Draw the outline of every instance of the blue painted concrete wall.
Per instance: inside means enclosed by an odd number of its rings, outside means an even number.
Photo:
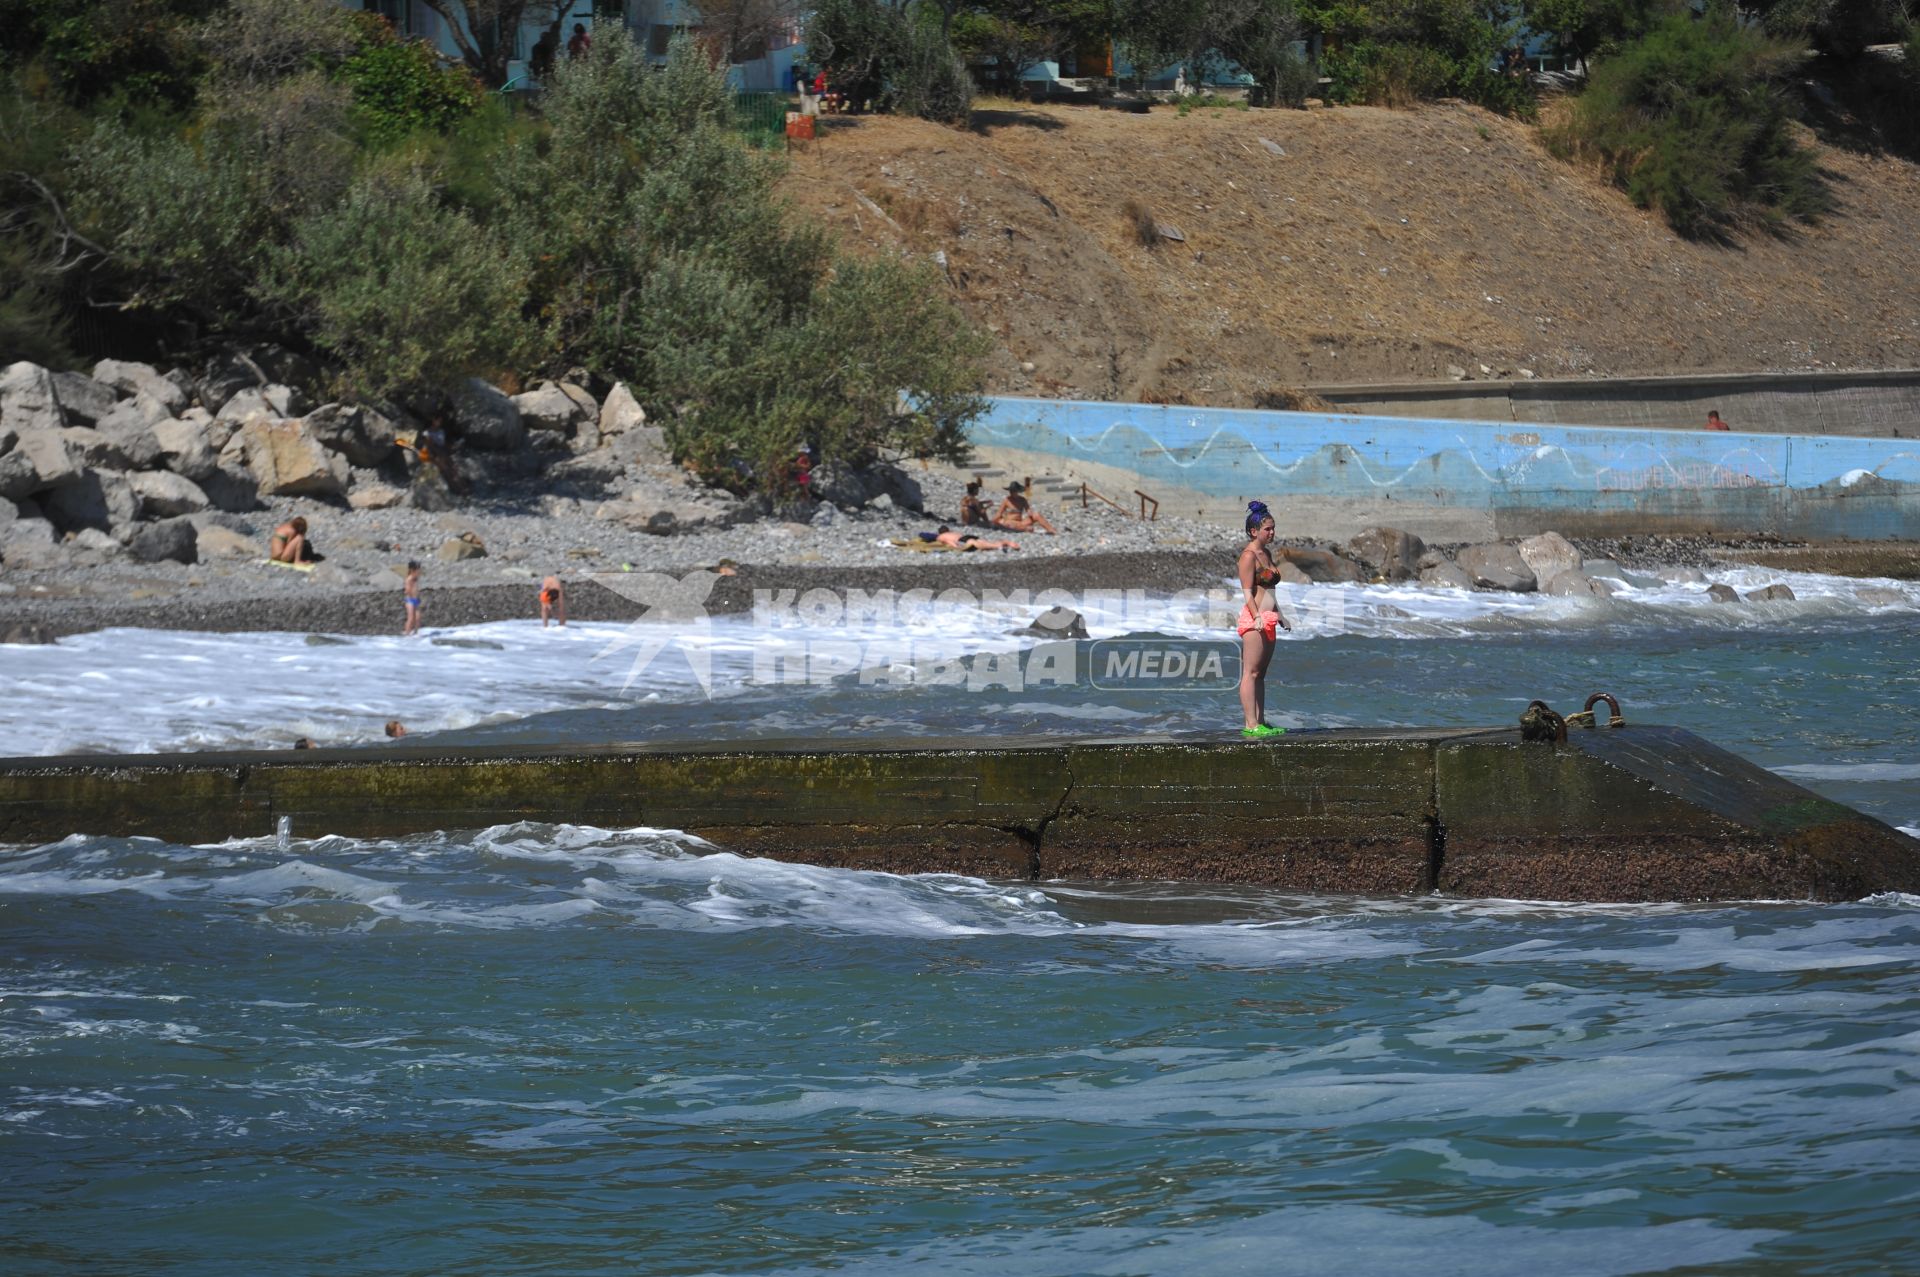
[[[1307,498],[1380,505],[1380,523],[1398,512],[1426,507],[1487,510],[1501,536],[1548,530],[1594,535],[1646,533],[1765,533],[1811,539],[1920,539],[1920,441],[1904,439],[1542,425],[1010,398],[998,398],[969,432],[975,444],[1132,470],[1147,488],[1182,488],[1222,503]]]

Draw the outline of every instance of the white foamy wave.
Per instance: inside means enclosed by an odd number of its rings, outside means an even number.
[[[554,710],[616,708],[638,700],[694,702],[812,673],[831,653],[846,649],[856,669],[894,653],[907,664],[1031,648],[1040,638],[1012,632],[1030,622],[1037,609],[1028,602],[997,603],[989,596],[974,604],[944,603],[922,614],[905,608],[877,618],[850,615],[817,625],[788,617],[764,624],[753,615],[728,615],[686,623],[578,624],[549,630],[527,620],[430,631],[419,637],[187,632],[112,629],[64,638],[58,644],[11,649],[0,671],[0,736],[13,754],[132,753],[287,747],[302,736],[324,746],[382,742],[387,721],[398,719],[413,733],[457,730],[520,719]],[[1107,637],[1161,624],[1177,609],[1137,594],[1086,610],[1090,634]],[[705,686],[696,674],[696,658],[708,666]]]
[[[1778,766],[1771,769],[1778,774],[1799,779],[1871,782],[1894,782],[1920,780],[1920,764],[1881,762],[1850,764],[1798,764]]]

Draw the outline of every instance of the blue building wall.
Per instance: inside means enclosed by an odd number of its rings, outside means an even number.
[[[1420,522],[1449,523],[1465,511],[1482,513],[1498,536],[1551,530],[1588,535],[1667,533],[1771,534],[1821,540],[1920,538],[1920,442],[1911,439],[1542,425],[1010,398],[998,398],[969,432],[976,446],[1025,454],[1040,471],[1050,461],[1132,473],[1146,492],[1188,495],[1209,517],[1226,517],[1253,498],[1350,513],[1354,522],[1389,523],[1422,534]]]

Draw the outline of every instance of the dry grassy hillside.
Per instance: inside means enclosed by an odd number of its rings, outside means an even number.
[[[1685,242],[1598,179],[1547,156],[1534,128],[1465,105],[1441,104],[1406,113],[1375,109],[1123,113],[1050,107],[979,112],[972,132],[880,116],[830,120],[821,140],[794,157],[790,194],[853,243],[943,254],[957,295],[1000,339],[994,389],[1017,393],[1242,405],[1279,387],[1446,377],[1448,364],[1499,375],[1570,376],[1920,365],[1920,168],[1903,160],[1823,150],[1838,208],[1823,222],[1780,238],[1758,232],[1729,247]],[[1125,207],[1132,200],[1186,237],[1145,247]]]

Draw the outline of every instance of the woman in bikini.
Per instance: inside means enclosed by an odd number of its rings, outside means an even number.
[[[1008,531],[1027,533],[1039,530],[1051,535],[1055,534],[1055,529],[1029,502],[1021,484],[1015,482],[1008,486],[1006,499],[1002,502],[993,519],[993,526]]]
[[[1286,626],[1272,591],[1279,578],[1269,547],[1275,535],[1275,522],[1265,503],[1256,500],[1249,503],[1246,530],[1249,540],[1238,558],[1238,577],[1247,599],[1235,624],[1243,645],[1243,664],[1239,692],[1244,721],[1243,735],[1256,738],[1281,735],[1285,730],[1267,724],[1264,717],[1265,678],[1276,644],[1278,628]]]
[[[268,556],[271,561],[292,564],[320,562],[321,557],[312,548],[307,538],[308,525],[304,517],[297,516],[275,527],[271,537]]]

